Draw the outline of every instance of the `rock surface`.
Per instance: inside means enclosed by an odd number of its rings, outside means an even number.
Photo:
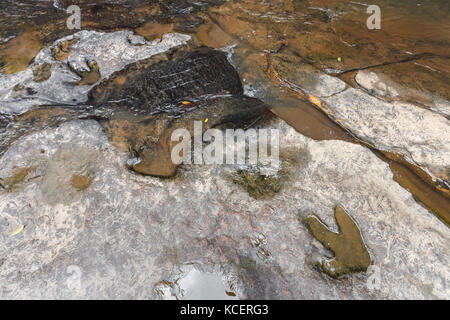
[[[335,121],[358,138],[380,150],[400,154],[413,165],[420,167],[434,179],[438,179],[449,188],[450,138],[450,122],[444,115],[410,103],[399,101],[388,102],[373,96],[360,89],[348,88],[342,80],[327,75],[310,66],[305,66],[301,59],[295,58],[286,59],[283,55],[273,55],[272,60],[272,66],[287,87],[304,95],[315,105]],[[388,90],[396,90],[384,85],[384,92]],[[355,79],[361,83],[362,75]],[[308,72],[302,70],[312,70],[315,72]]]
[[[350,272],[366,271],[371,263],[371,259],[360,233],[358,227],[342,206],[336,206],[334,215],[339,229],[338,233],[331,231],[320,219],[313,215],[304,220],[305,223],[315,237],[321,242],[324,247],[333,252],[336,257],[329,259],[322,259],[317,264],[329,275],[335,279]]]
[[[385,102],[356,89],[347,89],[346,91],[324,100],[331,110],[332,117],[342,125],[361,139],[375,145],[377,149],[390,151],[401,154],[407,161],[422,168],[433,177],[442,180],[449,188],[450,170],[450,122],[443,116],[411,104],[399,102],[389,103]]]
[[[0,298],[187,298],[191,297],[308,299],[313,298],[359,299],[364,298],[449,299],[449,229],[419,202],[448,221],[449,195],[448,67],[449,37],[447,0],[428,1],[416,5],[395,0],[376,0],[382,11],[382,30],[366,29],[367,4],[351,1],[306,0],[268,1],[247,0],[239,1],[118,0],[113,2],[88,0],[30,1],[5,0],[0,3],[0,285]],[[303,136],[281,121],[259,123],[263,127],[280,129],[282,169],[276,175],[262,178],[260,166],[182,165],[173,178],[146,177],[126,169],[127,165],[139,172],[175,171],[167,156],[171,150],[159,142],[174,128],[204,119],[204,129],[222,124],[230,115],[238,124],[259,115],[265,106],[260,101],[243,96],[236,72],[223,62],[226,56],[216,52],[192,73],[177,73],[191,64],[175,60],[196,47],[196,37],[206,46],[221,48],[243,79],[245,94],[262,100],[298,130],[320,142]],[[327,228],[325,234],[337,234],[339,230],[332,212],[336,206],[342,206],[353,220],[371,259],[367,271],[330,279],[317,265],[333,259],[333,252],[327,251],[302,222],[314,212]],[[66,26],[68,4],[81,5],[83,31],[74,34]],[[102,82],[100,104],[86,104],[89,90],[108,77],[118,82]],[[396,170],[397,160],[383,162],[379,152],[369,150],[366,145],[409,163],[413,171]],[[344,266],[354,259],[346,248],[334,248],[335,258]],[[147,76],[141,86],[137,65],[157,74],[159,87]],[[50,109],[37,108],[22,114],[35,104],[71,104]],[[146,112],[163,109],[174,112],[161,119]],[[196,93],[185,95],[182,88],[192,80]],[[139,92],[151,83],[154,96],[150,99]],[[366,271],[368,256],[364,255],[356,269]],[[116,98],[129,98],[126,93],[133,92],[134,102],[118,102]],[[26,124],[15,133],[11,130],[18,119]],[[122,76],[131,74],[131,86]],[[174,95],[168,99],[158,88]],[[232,77],[221,78],[223,71]],[[164,82],[166,72],[171,81]]]
[[[355,81],[363,88],[374,95],[393,101],[401,101],[415,103],[418,107],[423,106],[449,118],[450,114],[450,69],[446,66],[450,65],[450,59],[433,58],[420,60],[405,63],[374,68],[358,71],[355,77]]]
[[[195,48],[191,50],[180,48],[169,55],[154,59],[141,60],[116,73],[92,89],[89,94],[91,104],[99,106],[106,104],[114,104],[121,108],[125,106],[135,112],[147,114],[165,111],[170,111],[184,102],[184,107],[189,109],[191,102],[197,101],[220,95],[228,95],[243,96],[243,90],[239,75],[229,62],[223,52],[206,47]]]
[[[280,129],[280,152],[289,181],[272,199],[256,201],[229,177],[237,168],[233,166],[186,166],[175,179],[167,180],[136,175],[122,166],[127,156],[113,147],[104,134],[100,125],[93,121],[75,121],[22,138],[14,144],[0,160],[0,177],[10,176],[15,167],[37,167],[24,181],[20,189],[0,194],[0,274],[1,298],[159,298],[161,281],[170,281],[182,277],[187,267],[193,266],[206,272],[219,272],[230,279],[239,298],[276,298],[297,299],[320,298],[392,298],[427,299],[448,297],[449,260],[448,243],[450,236],[448,228],[415,201],[410,194],[393,181],[389,167],[364,147],[341,141],[315,141],[301,135],[281,121],[267,125]],[[366,273],[353,274],[333,281],[314,267],[317,258],[327,254],[298,219],[314,213],[335,232],[333,208],[337,205],[344,206],[359,227],[373,262]],[[90,186],[83,191],[73,188],[70,177],[75,173],[82,173],[87,167],[94,178]],[[8,235],[20,225],[26,225],[22,232],[14,236]],[[57,195],[46,187],[50,184],[62,191]],[[55,165],[63,169],[54,172]]]
[[[170,177],[174,176],[179,165],[174,163],[172,159],[172,152],[179,141],[172,141],[172,134],[179,129],[185,130],[189,137],[183,137],[190,143],[195,134],[202,134],[207,130],[215,127],[230,128],[240,128],[244,127],[268,112],[267,106],[257,99],[243,96],[222,96],[190,104],[192,110],[186,112],[179,116],[169,113],[160,113],[155,115],[130,119],[129,115],[123,118],[119,117],[114,118],[104,124],[108,135],[115,145],[125,151],[132,151],[132,157],[128,161],[130,169],[142,174],[163,177]],[[202,123],[199,133],[195,132],[194,122]]]
[[[20,115],[1,115],[7,125],[0,128],[0,154],[4,152],[10,143],[22,135],[38,130],[58,125],[69,120],[90,118],[101,119],[110,137],[118,147],[132,152],[133,160],[132,169],[141,174],[169,177],[175,175],[177,166],[171,160],[171,154],[174,143],[170,141],[171,135],[176,129],[186,128],[193,137],[193,121],[205,122],[204,129],[221,126],[235,127],[242,126],[260,116],[269,109],[260,101],[243,95],[243,89],[238,73],[228,61],[225,52],[206,47],[201,47],[193,41],[188,45],[168,51],[177,45],[169,46],[163,42],[179,38],[187,41],[190,37],[186,35],[172,34],[163,37],[161,41],[148,46],[146,55],[160,53],[165,47],[166,53],[130,64],[121,71],[110,72],[125,65],[126,61],[116,62],[120,66],[115,67],[104,60],[100,65],[93,59],[88,62],[89,70],[80,72],[70,65],[70,59],[77,59],[77,46],[82,40],[76,41],[69,45],[66,39],[59,40],[61,50],[70,52],[63,60],[67,60],[71,70],[82,78],[77,83],[66,84],[68,92],[82,86],[90,88],[102,79],[101,74],[106,78],[90,90],[88,105],[64,105],[36,107]],[[113,34],[101,34],[102,39],[109,39],[116,36],[116,41],[123,41],[123,35]],[[59,86],[60,82],[49,79],[46,89]],[[98,34],[85,35],[84,42],[90,42]],[[18,96],[16,102],[23,106],[23,97]],[[3,79],[11,80],[12,75]],[[81,56],[86,58],[85,52]]]
[[[88,93],[96,83],[107,78],[114,72],[122,69],[129,64],[164,52],[187,43],[191,36],[174,33],[164,35],[161,41],[157,40],[139,46],[135,46],[129,43],[127,37],[133,33],[129,31],[122,31],[107,33],[83,30],[55,41],[51,47],[44,48],[38,53],[33,62],[26,70],[13,74],[0,74],[0,112],[21,113],[26,111],[35,105],[50,104],[68,104],[73,105],[88,101]],[[71,44],[70,53],[61,61],[52,54],[52,48],[57,47],[61,42],[73,40],[78,39],[77,43]],[[33,70],[42,64],[51,64],[51,74],[47,81],[34,82]],[[80,75],[92,69],[88,65],[89,61],[94,61],[98,68],[99,75],[94,82],[90,81],[79,82],[80,85],[74,86],[80,79]],[[13,89],[19,85],[25,89],[17,91]]]

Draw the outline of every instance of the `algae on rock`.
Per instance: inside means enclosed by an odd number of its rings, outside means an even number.
[[[263,175],[259,172],[253,172],[245,170],[238,170],[232,177],[233,182],[238,185],[242,188],[247,191],[250,196],[256,199],[269,199],[274,197],[281,189],[283,184],[283,180],[281,176],[277,175]]]
[[[47,63],[43,63],[36,66],[33,70],[33,77],[34,75],[33,81],[36,82],[42,82],[48,80],[51,76],[51,64]]]

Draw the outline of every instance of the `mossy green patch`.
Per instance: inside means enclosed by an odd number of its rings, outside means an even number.
[[[98,64],[94,61],[90,61],[87,63],[90,70],[86,71],[80,71],[73,68],[72,68],[69,63],[69,66],[72,72],[76,73],[81,79],[74,84],[79,85],[90,85],[94,84],[99,80],[101,76]]]
[[[90,186],[92,181],[92,177],[85,175],[73,174],[71,180],[72,186],[76,189],[80,190],[81,191],[85,190]]]
[[[283,174],[271,175],[263,175],[258,171],[238,170],[232,177],[233,182],[241,187],[248,192],[250,196],[256,199],[269,199],[274,197],[281,189],[283,185]]]
[[[45,81],[49,79],[51,75],[51,64],[47,63],[43,63],[36,66],[33,70],[33,77],[34,75],[33,81],[36,82],[41,82]]]
[[[2,179],[1,184],[4,189],[9,192],[14,190],[19,184],[23,182],[28,175],[33,171],[36,169],[33,167],[18,167],[16,168],[15,168],[12,175],[4,179]]]

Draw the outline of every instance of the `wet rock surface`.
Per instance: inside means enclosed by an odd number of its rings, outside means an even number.
[[[448,69],[449,61],[448,59],[433,58],[433,59],[420,60],[388,66],[358,71],[354,79],[361,87],[379,97],[392,101],[398,101],[411,102],[418,106],[430,109],[447,117],[448,118],[450,114],[449,96],[450,88],[448,87],[450,74]],[[439,86],[435,85],[439,82]]]
[[[171,135],[176,129],[186,128],[193,137],[193,121],[208,122],[204,129],[221,126],[236,127],[242,126],[260,116],[268,109],[260,100],[244,96],[241,82],[238,74],[229,62],[224,52],[205,47],[196,48],[194,43],[177,50],[145,60],[141,60],[113,74],[90,91],[88,103],[92,105],[38,107],[14,118],[8,125],[3,135],[3,143],[5,147],[20,136],[34,130],[55,126],[72,119],[82,119],[96,118],[102,120],[111,138],[121,147],[132,151],[136,163],[130,166],[134,170],[143,174],[161,176],[174,176],[177,166],[171,160],[171,153],[174,143],[170,141]],[[111,64],[100,71],[98,63],[91,59],[88,64],[89,71],[77,71],[72,65],[68,67],[82,78],[71,86],[86,86],[96,84],[100,78],[111,71]],[[173,34],[173,36],[186,40],[187,36]],[[74,59],[71,52],[67,59]],[[123,41],[123,34],[117,39]],[[7,82],[12,80],[5,77]],[[161,47],[160,43],[154,45]]]
[[[156,40],[141,46],[134,46],[128,42],[127,37],[133,33],[129,31],[121,31],[109,33],[84,30],[55,41],[52,45],[41,50],[34,59],[32,64],[26,70],[10,75],[0,74],[0,82],[2,86],[0,93],[1,101],[0,112],[23,113],[35,105],[54,104],[67,104],[74,105],[88,101],[88,92],[99,82],[107,78],[113,73],[122,69],[129,64],[163,53],[170,49],[184,45],[190,40],[191,36],[174,33],[165,35],[160,41]],[[34,82],[33,70],[41,64],[51,64],[52,72],[50,79],[45,82]],[[62,45],[69,51],[64,57],[55,56],[54,49],[59,47],[67,41],[73,44]],[[20,85],[30,90],[14,91],[16,85]]]
[[[393,0],[374,1],[382,10],[381,30],[366,29],[367,4],[350,1],[119,1],[5,1],[0,2],[0,298],[78,298],[183,299],[187,298],[292,299],[330,298],[337,299],[448,299],[449,259],[449,139],[448,54],[449,50],[448,1],[429,1],[417,5]],[[259,174],[261,168],[227,165],[174,165],[169,158],[174,145],[169,136],[176,128],[187,128],[191,136],[193,121],[201,121],[204,129],[255,126],[280,129],[281,170],[266,178]],[[83,31],[68,30],[66,7],[72,3],[81,6]],[[264,117],[268,108],[288,122]]]
[[[401,101],[385,101],[362,90],[348,87],[345,82],[321,72],[298,58],[291,58],[287,59],[282,55],[271,55],[270,66],[282,84],[291,90],[296,91],[340,125],[363,141],[368,143],[377,149],[402,155],[409,163],[420,167],[431,176],[434,180],[439,179],[444,186],[448,187],[448,165],[450,158],[448,147],[450,146],[450,128],[448,119],[445,115],[413,104]],[[385,94],[389,89],[391,93],[396,89],[379,81],[376,75],[369,75],[370,80],[358,73],[355,79],[359,83],[366,83],[366,90],[378,85]]]
[[[93,88],[89,94],[90,98],[89,102],[96,105],[115,102],[119,105],[125,105],[136,113],[155,113],[159,111],[166,111],[174,105],[181,106],[183,101],[189,102],[219,95],[243,95],[243,90],[239,75],[227,60],[225,53],[209,48],[203,47],[191,51],[174,53],[170,58],[164,57],[160,59],[151,59],[147,61],[140,61],[111,76],[108,80]],[[192,107],[185,103],[185,108]]]
[[[449,179],[449,171],[448,164],[450,160],[450,129],[449,122],[445,117],[410,104],[397,102],[390,104],[379,100],[369,95],[364,94],[354,89],[348,89],[342,93],[326,99],[326,103],[330,106],[333,117],[339,120],[341,124],[362,139],[371,143],[379,149],[400,153],[410,162],[424,168],[431,176],[442,180],[448,187]]]
[[[190,166],[179,172],[175,181],[135,175],[122,165],[128,155],[116,151],[102,131],[101,126],[93,121],[68,122],[56,129],[48,129],[20,139],[2,158],[1,176],[8,176],[13,164],[37,166],[35,176],[20,190],[0,194],[1,218],[1,240],[0,255],[5,260],[0,270],[2,285],[1,296],[5,298],[158,298],[161,281],[173,281],[185,274],[181,266],[190,266],[205,272],[217,272],[231,278],[238,298],[445,298],[448,294],[448,228],[427,210],[415,202],[410,194],[393,181],[389,167],[364,147],[347,142],[327,141],[318,142],[304,137],[282,122],[268,125],[281,129],[282,154],[290,155],[285,168],[290,173],[290,183],[271,199],[257,201],[228,178],[237,168],[230,166]],[[373,261],[368,273],[348,275],[335,282],[315,268],[317,260],[328,254],[299,220],[314,212],[333,232],[337,231],[332,210],[337,205],[343,205],[357,224]],[[80,167],[65,166],[67,180],[54,180],[55,176],[41,173],[50,171],[63,159],[58,155],[68,146],[76,158],[81,154],[91,155],[75,163],[87,165],[95,175],[89,188],[72,192],[71,177]],[[64,193],[46,192],[45,186],[56,183]],[[9,238],[10,233],[20,225],[26,226],[20,234]]]
[[[131,119],[117,117],[106,123],[105,127],[109,137],[117,147],[127,150],[131,150],[134,157],[130,159],[129,166],[132,170],[144,174],[165,177],[170,177],[176,174],[177,165],[172,162],[172,149],[180,142],[172,140],[172,134],[178,129],[185,129],[189,135],[189,142],[195,133],[195,122],[203,123],[199,135],[203,133],[210,128],[239,128],[244,127],[268,111],[265,105],[257,99],[241,96],[229,96],[214,98],[189,105],[194,109],[179,116],[175,113],[160,113],[153,116]]]

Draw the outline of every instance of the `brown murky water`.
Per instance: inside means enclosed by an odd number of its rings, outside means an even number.
[[[401,83],[406,87],[420,87],[421,92],[435,88],[436,93],[446,99],[448,94],[446,89],[449,70],[445,63],[449,57],[450,39],[450,27],[448,20],[450,5],[448,1],[422,1],[421,5],[405,1],[383,0],[373,2],[383,8],[382,30],[371,32],[363,26],[367,17],[366,6],[356,1],[329,1],[321,0],[299,1],[258,1],[254,0],[232,1],[206,1],[204,5],[173,1],[118,1],[114,5],[93,1],[69,1],[82,7],[82,29],[109,30],[131,29],[149,39],[155,39],[168,32],[175,31],[193,34],[205,45],[220,48],[233,45],[233,62],[237,68],[244,84],[249,85],[248,90],[272,107],[273,112],[303,134],[316,140],[337,139],[355,143],[360,142],[300,94],[284,86],[268,72],[268,56],[280,52],[301,58],[316,67],[330,74],[339,74],[350,86],[356,86],[353,78],[356,70],[420,61],[425,58],[434,60],[431,64],[440,73],[420,83],[406,80]],[[2,73],[13,73],[25,69],[39,50],[62,36],[73,33],[64,26],[67,15],[64,11],[53,6],[53,1],[34,2],[30,1],[20,1],[20,16],[11,0],[0,3],[0,37],[4,40],[0,45],[0,64]],[[450,195],[448,190],[434,183],[422,170],[412,167],[395,154],[383,154],[374,149],[375,154],[388,163],[397,182],[412,193],[414,197],[436,214],[448,225],[450,221]],[[411,95],[411,102],[426,102],[427,97],[415,93]],[[412,63],[410,69],[401,69],[396,78],[415,67]],[[66,1],[60,1],[60,6],[64,8],[70,4]]]

